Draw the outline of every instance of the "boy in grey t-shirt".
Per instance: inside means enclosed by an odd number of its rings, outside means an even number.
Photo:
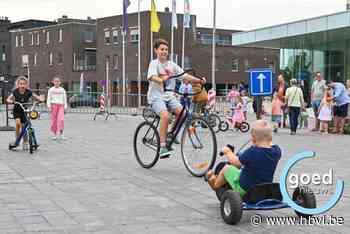
[[[175,96],[173,92],[164,91],[164,85],[167,90],[174,90],[176,85],[176,79],[168,79],[172,76],[183,73],[183,69],[173,62],[168,60],[168,43],[162,39],[158,39],[154,44],[154,50],[157,55],[157,59],[151,61],[149,65],[147,78],[149,82],[149,88],[147,96],[148,102],[152,108],[160,117],[160,127],[159,131],[161,148],[160,153],[160,158],[165,158],[170,156],[170,150],[166,148],[166,137],[168,129],[169,119],[169,114],[168,110],[175,113],[177,119],[181,112],[182,106]],[[185,73],[180,79],[186,79],[194,83],[205,83],[205,78],[201,80]]]

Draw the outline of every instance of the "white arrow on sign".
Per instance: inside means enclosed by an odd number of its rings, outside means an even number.
[[[264,92],[263,85],[264,81],[266,78],[264,74],[260,73],[258,77],[257,78],[259,81],[260,79],[260,92],[263,93]]]

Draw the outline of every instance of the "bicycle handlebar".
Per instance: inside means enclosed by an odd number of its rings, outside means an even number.
[[[201,90],[195,93],[182,93],[179,91],[178,90],[166,89],[166,85],[164,82],[164,91],[173,92],[182,96],[193,96],[197,95],[202,92],[202,91],[204,87],[205,86],[201,85]],[[191,75],[200,80],[203,80],[203,78],[196,76],[196,73],[194,69],[188,69],[181,73],[173,76],[170,76],[168,80],[170,80],[175,79],[184,75],[188,73],[192,72],[195,74]]]
[[[14,100],[13,104],[16,105],[20,106],[24,112],[29,112],[33,111],[37,104],[41,103],[37,101],[36,101],[32,103],[22,103],[15,101]],[[24,107],[24,105],[32,105],[32,108],[30,110],[26,110]]]

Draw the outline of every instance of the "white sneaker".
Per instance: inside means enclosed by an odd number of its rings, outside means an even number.
[[[60,134],[59,137],[60,140],[67,140],[67,138],[62,134]]]
[[[52,140],[57,140],[57,135],[53,135],[52,138]]]

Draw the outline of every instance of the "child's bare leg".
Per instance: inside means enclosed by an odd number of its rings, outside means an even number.
[[[218,176],[213,175],[208,181],[209,184],[212,189],[215,190],[219,189],[219,188],[224,186],[226,183],[224,176],[224,173],[228,170],[229,166],[227,164],[220,172]]]
[[[16,138],[18,138],[19,137],[22,125],[20,119],[15,119],[16,131],[15,130]]]
[[[323,125],[324,123],[323,129],[325,133],[328,133],[328,123],[329,122],[325,121],[324,121]]]

